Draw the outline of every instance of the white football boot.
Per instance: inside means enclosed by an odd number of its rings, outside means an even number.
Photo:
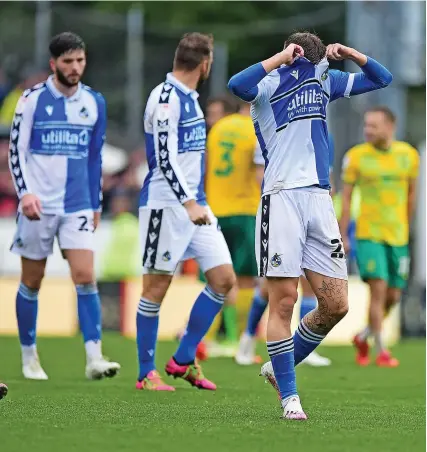
[[[235,356],[235,362],[240,365],[245,366],[254,364],[255,359],[256,339],[255,337],[251,336],[245,332],[241,336],[237,352]]]
[[[284,411],[282,418],[292,420],[307,420],[307,417],[302,408],[300,401],[299,396],[292,396],[286,399],[281,400],[280,391],[275,378],[273,368],[271,361],[268,361],[261,367],[260,376],[263,376],[268,383],[274,388],[281,403],[281,405]]]
[[[278,386],[275,377],[272,364],[271,361],[267,361],[261,368],[260,373],[259,375],[264,377],[265,381],[271,385],[276,392],[278,396],[279,400],[281,400],[279,387]]]
[[[22,370],[24,378],[34,380],[49,380],[47,375],[41,366],[39,359],[37,355],[36,355],[31,358],[27,358],[23,363]]]
[[[231,358],[235,356],[237,347],[237,344],[231,343],[219,343],[214,341],[207,344],[208,354],[209,358]]]
[[[304,412],[301,405],[299,396],[295,395],[281,401],[284,410],[282,418],[290,420],[307,420],[307,416]]]
[[[315,351],[314,351],[306,357],[301,363],[306,364],[313,367],[324,367],[329,366],[331,365],[331,361],[329,358],[321,356]]]
[[[93,380],[99,380],[105,377],[112,378],[117,374],[121,367],[119,363],[115,362],[111,362],[107,360],[103,357],[98,358],[89,360],[86,366],[86,371],[85,373],[87,378]]]

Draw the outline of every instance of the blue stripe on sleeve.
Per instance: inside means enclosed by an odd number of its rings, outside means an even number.
[[[351,95],[356,95],[386,87],[392,82],[393,76],[384,66],[372,58],[368,57],[367,63],[363,66],[361,68],[363,72],[355,74]]]
[[[106,103],[104,97],[99,93],[93,93],[94,96],[97,103],[98,111],[98,117],[92,135],[89,152],[88,165],[89,182],[92,210],[99,210],[101,205],[102,197],[102,189],[101,185],[102,173],[102,156],[101,152],[105,140],[106,128]]]
[[[232,77],[228,83],[228,87],[231,92],[238,97],[243,100],[249,102],[254,100],[258,93],[258,89],[257,85],[267,74],[267,73],[261,63],[256,63],[258,64],[253,65],[237,74]]]

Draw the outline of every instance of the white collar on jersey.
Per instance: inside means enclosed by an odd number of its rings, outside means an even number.
[[[319,66],[329,67],[329,62],[326,56],[316,65]]]
[[[288,65],[290,66],[307,63],[313,64],[306,58],[304,57],[298,57],[298,59],[297,57],[292,65]],[[329,62],[326,56],[315,66],[329,66]],[[279,67],[286,67],[289,66],[284,64]]]
[[[172,73],[168,73],[166,79],[173,85],[185,94],[191,94],[191,95],[193,99],[197,99],[200,95],[196,91],[191,89],[177,79]]]
[[[56,87],[53,81],[53,75],[50,75],[46,81],[46,85],[49,90],[55,98],[59,98],[64,97],[67,101],[71,102],[79,100],[81,95],[82,89],[82,84],[79,82],[77,91],[71,96],[69,97],[65,97],[64,94],[59,91]]]

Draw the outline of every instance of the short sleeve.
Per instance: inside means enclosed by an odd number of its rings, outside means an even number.
[[[415,179],[417,178],[419,174],[419,170],[420,160],[419,155],[416,149],[411,147],[410,150],[410,161],[409,178],[411,179]]]
[[[342,179],[344,183],[353,185],[357,182],[359,174],[358,161],[354,152],[355,151],[349,150],[344,157],[342,167]]]

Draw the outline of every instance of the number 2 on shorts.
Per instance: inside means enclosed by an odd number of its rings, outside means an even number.
[[[81,231],[87,232],[89,231],[88,224],[89,221],[87,217],[85,216],[79,216],[78,218],[81,222],[80,226],[78,230]],[[94,232],[94,228],[93,219],[92,222],[92,232]]]

